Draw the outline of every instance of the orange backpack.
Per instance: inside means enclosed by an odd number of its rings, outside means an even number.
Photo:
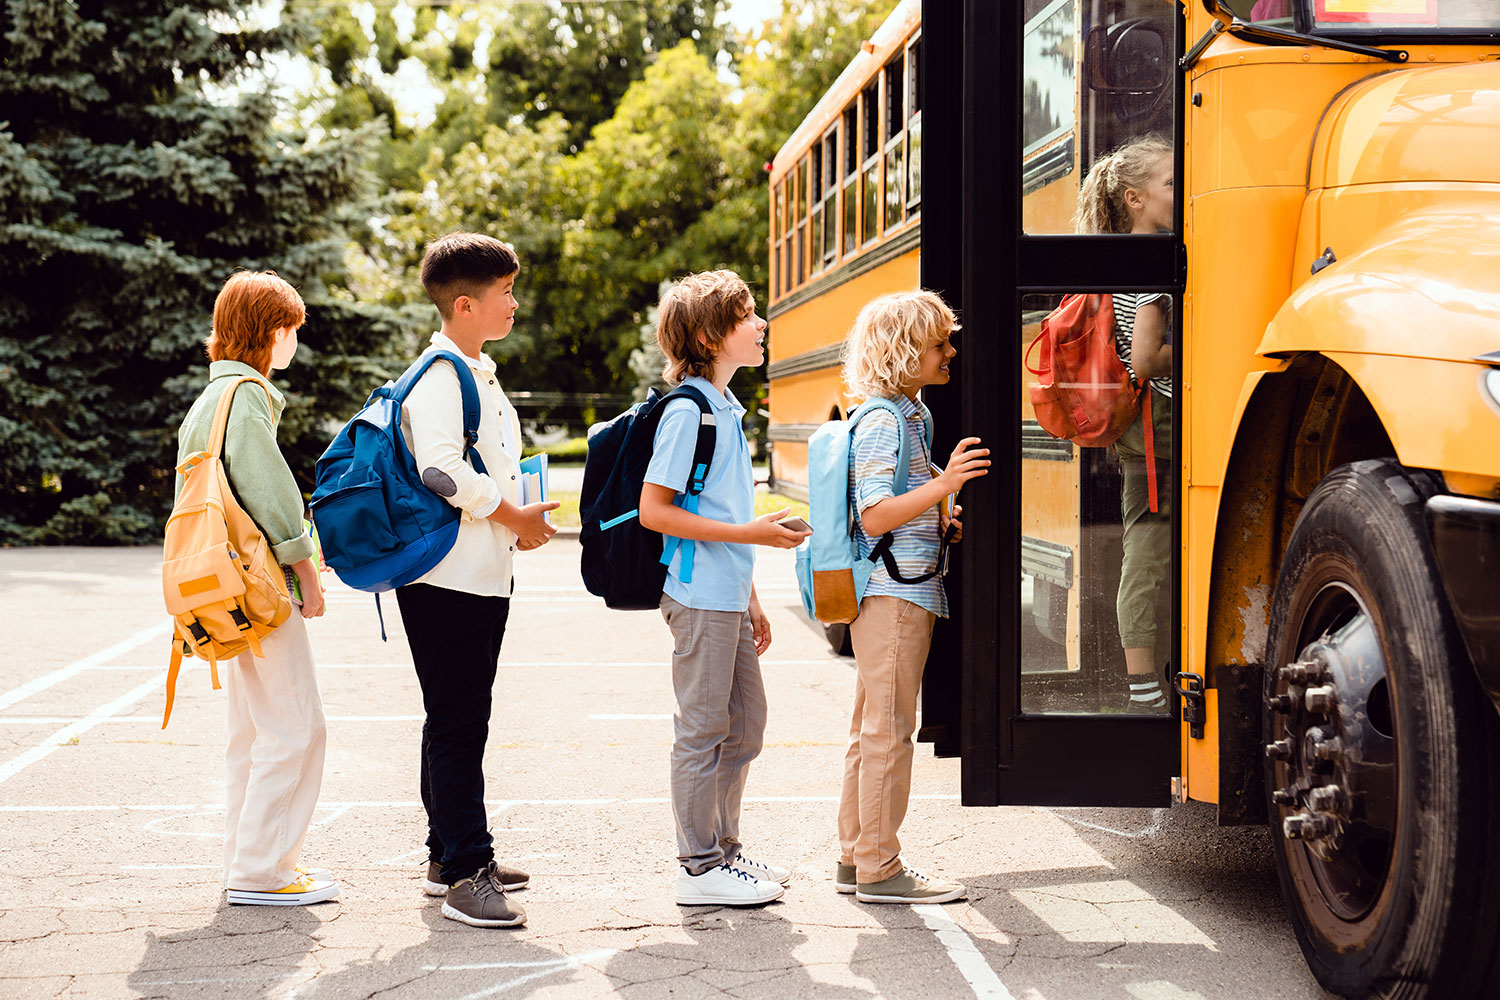
[[[288,619],[292,608],[285,577],[260,530],[233,497],[221,459],[232,398],[240,383],[257,381],[247,376],[235,380],[224,392],[218,404],[207,449],[191,456],[176,467],[186,479],[166,525],[162,574],[166,610],[173,616],[175,629],[168,672],[163,730],[171,716],[178,673],[184,656],[198,656],[209,662],[214,690],[221,687],[216,663],[249,652],[262,656],[260,640]]]
[[[1043,320],[1041,331],[1026,350],[1025,366],[1038,379],[1030,386],[1030,400],[1038,423],[1050,435],[1087,447],[1111,446],[1138,417],[1144,420],[1150,511],[1158,510],[1150,396],[1145,383],[1137,384],[1119,357],[1115,344],[1113,298],[1107,294],[1070,294]],[[1029,357],[1040,343],[1040,368],[1032,368]]]

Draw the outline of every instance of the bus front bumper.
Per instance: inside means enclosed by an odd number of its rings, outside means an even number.
[[[1439,573],[1460,632],[1478,678],[1496,709],[1500,711],[1500,502],[1448,495],[1433,496],[1426,504],[1426,514]]]

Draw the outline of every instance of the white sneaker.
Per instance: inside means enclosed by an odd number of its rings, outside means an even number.
[[[730,863],[732,867],[749,874],[760,880],[776,882],[784,886],[791,881],[791,873],[788,869],[760,861],[753,860],[740,853],[734,861]]]
[[[758,879],[753,875],[726,864],[721,864],[699,875],[691,875],[685,867],[679,871],[676,889],[676,903],[685,906],[759,906],[770,902],[782,896],[785,890],[783,886],[773,881]]]
[[[231,904],[248,905],[301,906],[336,898],[339,891],[339,883],[332,881],[316,881],[305,876],[300,876],[297,880],[282,889],[274,890],[261,890],[227,889],[227,901]]]

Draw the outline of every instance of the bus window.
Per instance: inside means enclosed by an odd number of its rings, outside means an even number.
[[[804,157],[799,164],[795,174],[797,192],[795,220],[797,226],[794,246],[796,285],[801,286],[807,277],[805,250],[809,228],[808,219],[808,158]]]
[[[1137,137],[1150,133],[1171,134],[1172,111],[1171,60],[1173,27],[1169,9],[1157,0],[1101,0],[1082,5],[1075,0],[1026,0],[1024,52],[1022,227],[1027,234],[1073,233],[1073,211],[1077,193],[1093,162]]]
[[[921,135],[922,131],[921,100],[918,69],[920,56],[920,39],[908,46],[906,65],[908,111],[907,130],[908,136],[906,198],[908,213],[913,215],[919,209],[921,198]]]
[[[884,227],[890,230],[901,223],[904,200],[902,186],[904,175],[904,141],[906,114],[904,103],[905,92],[902,61],[899,56],[886,65],[884,73],[884,90],[886,97],[885,132],[885,189],[884,202],[885,210]]]
[[[1137,414],[1110,447],[1083,447],[1051,435],[1033,407],[1035,376],[1021,363],[1021,622],[1022,710],[1028,714],[1128,713],[1165,715],[1169,711],[1166,672],[1172,653],[1172,379],[1169,359],[1165,375],[1151,379],[1151,443],[1147,447],[1145,413]],[[1116,292],[1107,299],[1094,297],[1098,307],[1113,308],[1117,355],[1132,358],[1132,332],[1137,345],[1150,333],[1168,336],[1176,311],[1171,295]],[[1043,319],[1059,305],[1061,295],[1025,295],[1015,356],[1038,367],[1040,347],[1025,357]],[[1148,453],[1154,458],[1156,509],[1152,511]]]
[[[809,242],[810,270],[812,274],[818,273],[823,267],[824,239],[823,235],[824,215],[823,149],[823,144],[821,140],[812,147],[810,157],[810,168],[808,178],[811,205],[810,214]]]
[[[838,186],[838,158],[837,127],[829,130],[823,141],[823,176],[822,183],[825,214],[822,249],[824,265],[832,264],[837,254],[838,212],[837,196]]]
[[[771,284],[773,297],[779,297],[783,289],[782,283],[784,271],[781,248],[784,231],[782,213],[783,185],[777,184],[772,193],[772,204],[770,241],[772,250],[771,257]]]
[[[845,256],[852,253],[858,248],[858,146],[858,118],[856,105],[850,105],[843,114],[844,177],[842,193],[843,209],[843,231],[842,252]]]
[[[863,110],[862,177],[862,244],[867,244],[878,238],[880,213],[880,139],[879,88],[878,83],[873,83],[862,92],[861,99]]]

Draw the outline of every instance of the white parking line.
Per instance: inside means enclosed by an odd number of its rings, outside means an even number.
[[[27,767],[45,758],[77,736],[107,720],[151,694],[163,690],[165,671],[163,674],[139,685],[130,691],[96,709],[87,716],[55,732],[42,742],[0,766],[0,783],[4,782]]]
[[[1014,1000],[1013,996],[988,964],[968,934],[944,912],[940,905],[926,904],[912,907],[944,946],[949,957],[968,983],[978,1000]]]
[[[123,640],[105,649],[85,657],[73,663],[31,680],[0,695],[0,710],[5,708],[66,680],[86,670],[93,669],[154,639],[165,637],[171,633],[171,622],[142,630]],[[164,670],[165,655],[162,662],[154,665],[149,669]]]
[[[400,715],[378,716],[342,715],[340,716],[326,716],[324,721],[345,723],[400,722],[421,722],[425,720],[425,715]],[[69,724],[83,721],[85,717],[15,716],[0,715],[0,726],[15,724],[16,725]],[[160,716],[131,715],[133,716],[114,716],[97,720],[98,723],[148,723],[160,726]]]
[[[641,661],[588,660],[582,661],[549,660],[543,661],[500,661],[499,668],[507,669],[610,667],[633,668],[659,668],[669,663],[669,657],[665,656],[660,659]],[[381,671],[394,670],[415,673],[410,663],[320,663],[316,664],[319,671],[341,670],[350,671]],[[853,663],[846,658],[830,656],[816,659],[760,659],[761,667],[812,666],[834,663]],[[162,669],[162,664],[96,664],[84,669],[111,672],[133,672]],[[199,661],[184,661],[182,671],[206,670],[206,665]]]
[[[0,813],[52,813],[120,811],[186,812],[197,810],[208,812],[223,811],[224,803],[208,803],[199,805],[187,804],[0,804]],[[558,807],[662,804],[671,801],[665,797],[636,797],[627,799],[613,798],[590,798],[487,800],[486,805],[492,814],[517,806]],[[423,807],[419,800],[401,801],[372,801],[320,802],[318,808],[328,810],[373,808],[386,809],[417,809]],[[744,803],[835,803],[839,801],[837,796],[745,796]],[[911,800],[958,801],[959,795],[911,795]]]
[[[608,721],[647,720],[652,721],[671,720],[672,714],[639,714],[615,713],[613,714],[592,714],[588,716],[588,720]]]
[[[566,956],[557,960],[526,962],[503,962],[456,965],[423,966],[423,971],[469,971],[476,970],[531,969],[536,970],[485,989],[464,995],[460,1000],[479,1000],[497,995],[530,982],[561,972],[575,969],[584,963],[608,958],[618,953],[613,949],[601,949],[573,956]]]

